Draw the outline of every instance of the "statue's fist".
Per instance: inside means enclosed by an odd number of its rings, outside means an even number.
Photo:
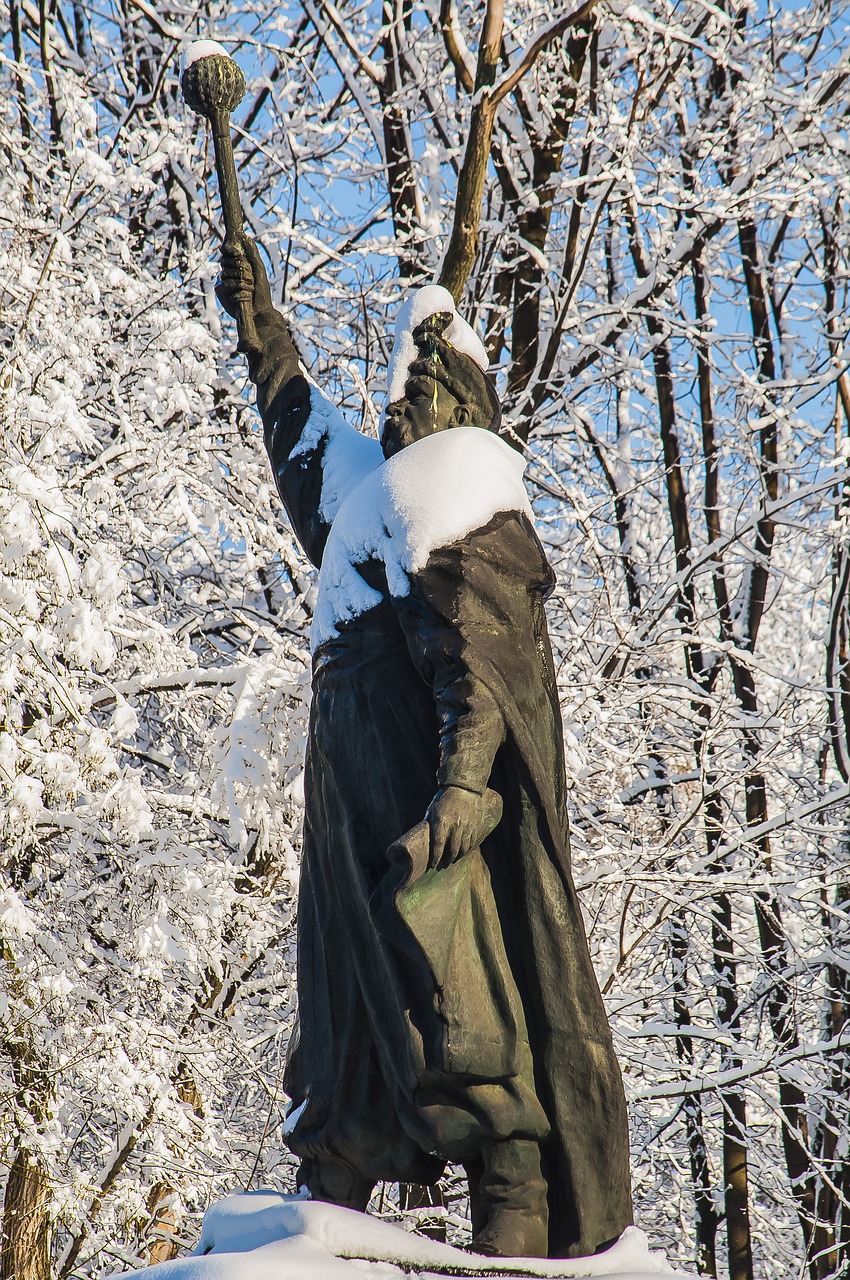
[[[446,786],[437,792],[426,814],[426,821],[430,828],[430,866],[435,867],[454,862],[479,846],[497,825],[502,813],[501,797],[488,788],[482,795],[457,786]]]
[[[215,291],[221,305],[228,314],[236,319],[240,303],[250,301],[254,315],[272,308],[271,292],[266,271],[258,249],[254,241],[245,235],[234,241],[225,241],[221,253],[221,271]]]

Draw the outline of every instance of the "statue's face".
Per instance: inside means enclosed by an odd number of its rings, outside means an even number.
[[[404,397],[391,403],[386,410],[381,442],[384,454],[388,458],[413,442],[440,431],[469,423],[469,410],[441,382],[426,376],[417,376],[406,381]]]

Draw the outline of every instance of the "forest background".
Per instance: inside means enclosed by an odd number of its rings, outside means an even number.
[[[600,0],[579,5],[432,0],[11,0],[0,19],[0,455],[0,1123],[2,1280],[71,1280],[171,1257],[194,1242],[203,1208],[230,1188],[293,1184],[281,1136],[281,1062],[293,1015],[293,932],[313,581],[274,494],[234,333],[212,295],[220,227],[205,126],[180,103],[180,51],[197,35],[222,40],[244,68],[249,90],[234,120],[243,204],[307,363],[354,424],[375,432],[396,308],[408,284],[441,277],[486,341],[559,587],[549,605],[564,717],[576,875],[630,1098],[637,1221],[672,1260],[730,1279],[850,1276],[850,651],[850,392],[847,327],[850,64],[846,2]],[[453,1180],[446,1187],[450,1235],[464,1215]]]

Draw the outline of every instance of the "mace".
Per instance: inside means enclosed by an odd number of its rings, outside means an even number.
[[[213,138],[216,168],[225,232],[223,248],[232,252],[241,244],[243,234],[243,213],[239,196],[230,129],[230,114],[241,102],[245,92],[245,82],[241,69],[219,44],[213,41],[202,40],[194,43],[187,50],[181,84],[184,100],[191,109],[209,121]],[[247,354],[260,353],[261,347],[254,323],[251,290],[243,289],[236,294],[237,311],[238,351]]]

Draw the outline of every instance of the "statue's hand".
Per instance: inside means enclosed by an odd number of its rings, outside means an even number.
[[[471,424],[496,431],[502,417],[495,389],[488,376],[471,357],[459,351],[443,338],[429,319],[415,329],[412,335],[418,350],[418,356],[409,367],[408,378],[427,377],[438,380],[462,403],[469,407]]]
[[[216,285],[215,292],[224,310],[233,317],[237,318],[239,297],[252,298],[254,315],[273,309],[270,287],[266,271],[259,251],[254,241],[245,235],[233,243],[226,241],[222,247],[221,258],[221,273]]]
[[[429,866],[434,867],[454,862],[478,846],[494,828],[501,814],[501,799],[488,789],[483,795],[455,786],[446,786],[437,792],[425,815],[430,828],[430,847]]]

